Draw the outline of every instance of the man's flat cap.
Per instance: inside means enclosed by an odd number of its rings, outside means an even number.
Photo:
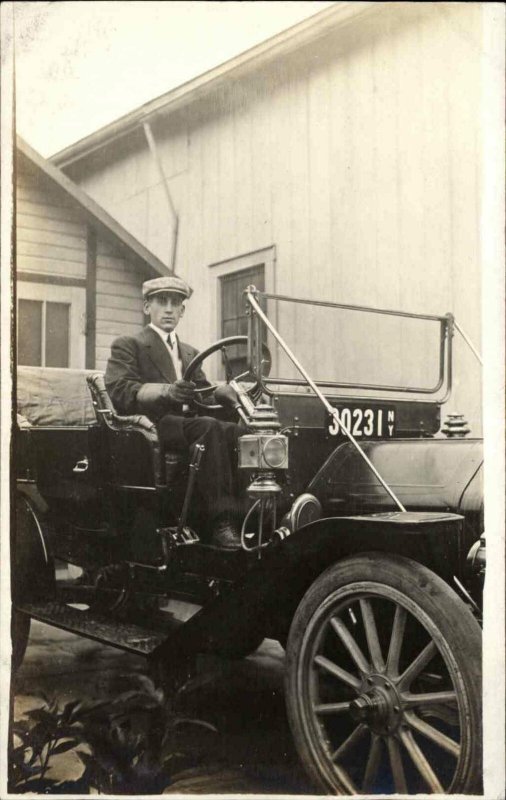
[[[144,282],[142,286],[142,291],[143,299],[146,299],[154,294],[165,292],[173,292],[182,294],[185,298],[189,299],[193,291],[189,285],[179,277],[172,275],[173,276],[168,276],[151,279]]]

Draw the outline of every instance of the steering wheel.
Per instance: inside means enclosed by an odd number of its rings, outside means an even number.
[[[183,376],[184,380],[191,381],[198,367],[210,356],[217,351],[221,350],[225,368],[227,384],[231,379],[240,380],[251,374],[248,370],[236,376],[232,376],[232,369],[227,354],[227,348],[241,344],[248,344],[248,335],[238,335],[221,339],[196,355],[187,367]],[[270,351],[266,344],[262,343],[262,373],[268,376],[272,361]],[[213,404],[202,403],[195,397],[193,401],[198,408],[209,411],[214,411],[222,409],[222,405],[217,403]],[[201,397],[209,396],[217,387],[217,383],[195,391]],[[248,395],[254,400],[260,389],[259,381],[255,381],[253,385],[247,389]]]

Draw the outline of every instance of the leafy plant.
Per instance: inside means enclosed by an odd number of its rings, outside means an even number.
[[[145,675],[132,675],[127,680],[135,685],[112,700],[88,705],[73,700],[60,709],[56,701],[50,702],[44,697],[45,706],[25,712],[27,718],[13,724],[13,733],[22,743],[12,747],[9,785],[12,792],[88,793],[92,790],[100,793],[117,794],[145,794],[160,793],[171,784],[176,773],[197,763],[207,742],[199,743],[194,731],[216,733],[216,728],[208,722],[179,715],[176,710],[178,694],[170,698]],[[75,750],[84,768],[79,779],[59,782],[47,775],[53,756],[70,750],[81,745],[86,747]],[[192,730],[191,739],[184,735]]]
[[[106,706],[87,715],[83,722],[83,737],[90,749],[90,753],[82,752],[77,753],[85,768],[80,781],[97,791],[112,794],[139,794],[160,793],[170,784],[175,773],[195,762],[199,755],[194,738],[188,743],[180,733],[191,726],[197,726],[201,729],[216,732],[215,727],[201,720],[188,719],[177,714],[173,702],[167,698],[162,689],[157,689],[151,679],[143,675],[129,676],[129,683],[134,682],[134,688],[124,692]]]
[[[82,726],[77,717],[80,703],[75,700],[68,702],[60,709],[55,699],[51,702],[43,696],[44,705],[25,712],[25,718],[13,723],[12,728],[13,740],[10,752],[9,775],[9,790],[13,792],[47,792],[56,786],[57,781],[47,776],[51,761],[54,756],[69,751],[78,745],[81,737]]]

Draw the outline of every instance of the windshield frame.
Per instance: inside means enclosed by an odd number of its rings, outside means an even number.
[[[308,383],[300,364],[278,331],[274,335],[280,345],[301,374],[301,378],[279,378],[262,374],[261,348],[262,336],[262,325],[275,332],[274,326],[260,306],[261,299],[348,310],[350,311],[430,321],[439,324],[439,359],[438,380],[434,386],[428,387],[320,380],[313,381],[317,386],[326,389],[348,389],[380,392],[380,397],[393,393],[423,396],[434,400],[444,387],[444,396],[436,399],[438,403],[446,402],[451,394],[452,382],[452,346],[454,319],[451,313],[443,315],[433,315],[402,311],[391,309],[305,299],[259,291],[253,286],[248,286],[244,292],[247,305],[248,323],[248,360],[249,368],[266,393],[273,394],[272,386],[298,387]]]

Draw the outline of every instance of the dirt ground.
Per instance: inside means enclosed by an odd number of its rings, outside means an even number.
[[[185,698],[185,712],[215,725],[218,730],[198,766],[182,774],[166,792],[203,793],[263,793],[284,794],[313,793],[299,764],[291,739],[286,718],[283,693],[284,650],[276,641],[266,639],[256,653],[240,661],[231,662],[207,684],[195,690]],[[33,621],[30,639],[25,659],[14,680],[15,702],[15,717],[19,718],[27,710],[42,702],[37,696],[40,691],[64,703],[72,699],[97,700],[112,697],[116,676],[147,671],[144,659]],[[74,751],[56,757],[51,777],[65,779],[78,778],[84,767]]]

